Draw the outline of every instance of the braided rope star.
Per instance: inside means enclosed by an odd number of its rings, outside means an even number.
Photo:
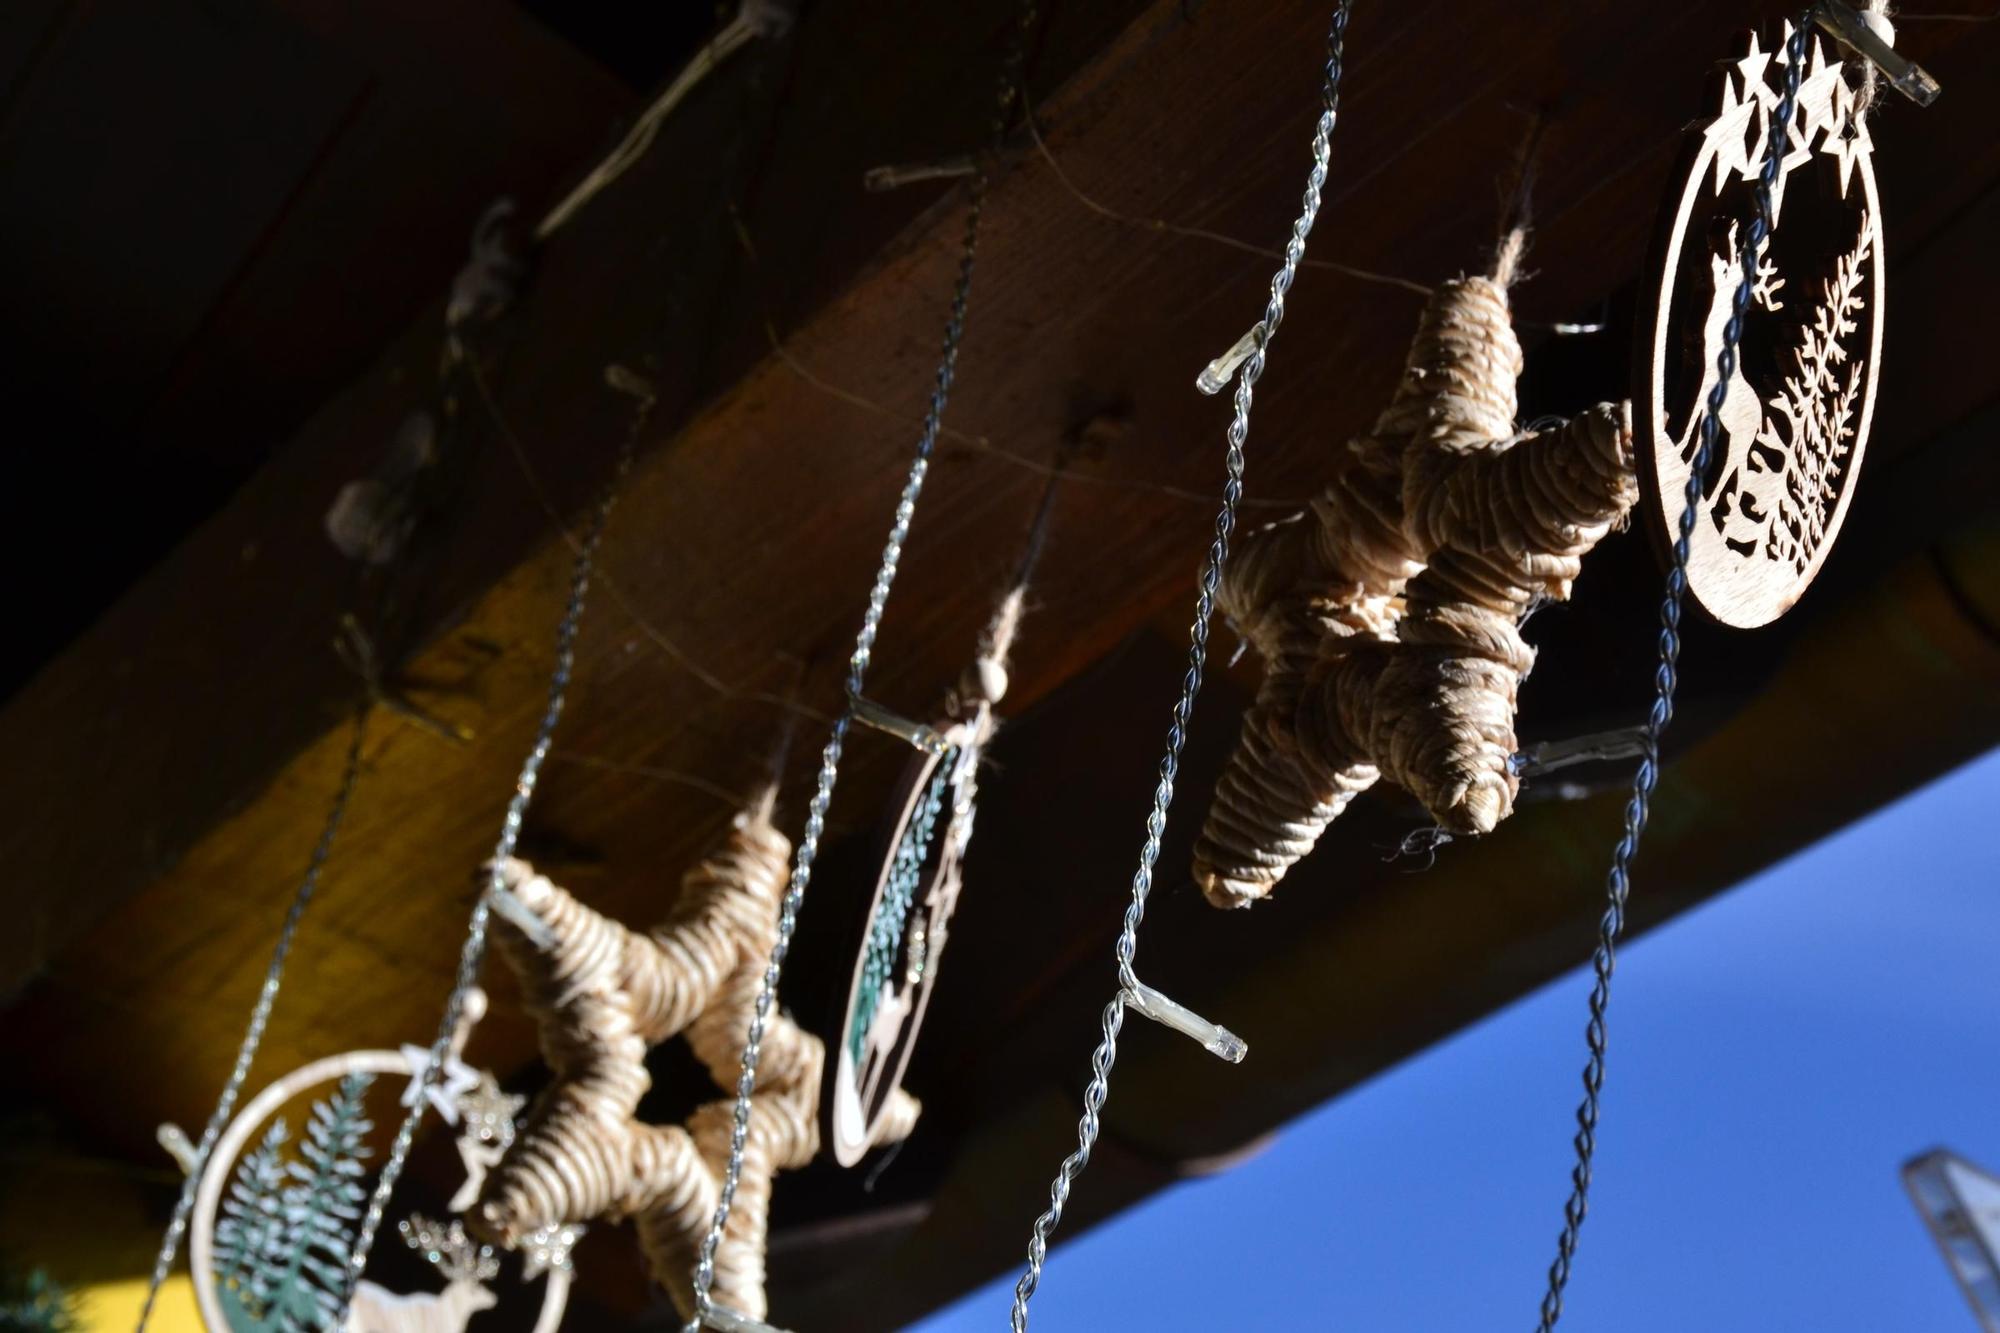
[[[1535,605],[1567,598],[1584,554],[1625,517],[1637,498],[1629,403],[1602,404],[1548,431],[1517,431],[1516,381],[1524,364],[1505,291],[1520,244],[1511,237],[1493,277],[1470,277],[1441,285],[1427,304],[1395,395],[1371,433],[1355,440],[1333,461],[1333,476],[1309,510],[1249,534],[1229,565],[1218,603],[1265,662],[1265,674],[1196,846],[1194,874],[1205,895],[1218,906],[1247,906],[1266,895],[1356,795],[1384,777],[1410,791],[1449,833],[1488,833],[1510,813],[1519,783],[1512,766],[1517,689],[1536,658],[1518,626]]]
[[[639,934],[597,913],[520,861],[508,861],[495,910],[506,924],[497,937],[539,1025],[541,1049],[555,1076],[483,1188],[473,1217],[483,1231],[511,1246],[549,1226],[634,1218],[652,1273],[688,1315],[689,1283],[729,1159],[734,1102],[720,1099],[698,1108],[684,1125],[651,1125],[636,1119],[638,1104],[652,1083],[644,1064],[647,1048],[681,1033],[720,1087],[734,1087],[762,976],[776,933],[779,900],[787,877],[790,843],[771,823],[769,796],[739,816],[721,848],[686,874],[674,915],[650,934]],[[758,1320],[766,1314],[764,1256],[774,1172],[807,1164],[818,1150],[823,1044],[781,1014],[767,1023],[738,1191],[715,1261],[714,1300]],[[909,1134],[919,1110],[905,1095],[876,1138],[883,1143]]]

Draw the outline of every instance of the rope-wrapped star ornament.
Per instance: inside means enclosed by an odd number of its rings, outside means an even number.
[[[473,1217],[481,1229],[512,1247],[570,1223],[633,1218],[655,1278],[682,1302],[730,1155],[733,1102],[723,1099],[700,1107],[684,1126],[641,1123],[635,1113],[651,1081],[644,1064],[647,1048],[681,1033],[721,1088],[735,1083],[787,875],[791,844],[772,824],[769,794],[739,816],[721,848],[687,873],[671,919],[648,934],[636,933],[590,909],[521,861],[508,861],[495,910],[507,924],[499,937],[503,954],[521,979],[526,1005],[538,1020],[541,1049],[555,1076],[483,1188]],[[764,1256],[772,1178],[778,1170],[803,1166],[816,1154],[824,1046],[783,1015],[774,1015],[766,1026],[741,1175],[726,1233],[715,1256],[714,1300],[736,1312],[761,1319],[766,1312]],[[919,1108],[908,1098],[883,1127],[883,1142],[909,1133]]]
[[[1488,833],[1511,812],[1517,789],[1514,724],[1518,685],[1535,661],[1519,625],[1539,603],[1566,600],[1585,554],[1625,517],[1637,498],[1629,404],[1603,404],[1549,430],[1518,431],[1516,383],[1524,364],[1506,293],[1523,247],[1518,230],[1504,242],[1492,275],[1446,282],[1429,299],[1390,407],[1336,458],[1332,478],[1306,511],[1250,534],[1231,558],[1218,603],[1265,662],[1265,674],[1196,846],[1194,877],[1215,905],[1245,907],[1266,895],[1356,796],[1383,777],[1407,790],[1452,834]]]

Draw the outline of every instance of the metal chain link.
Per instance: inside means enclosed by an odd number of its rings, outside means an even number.
[[[780,908],[777,934],[765,971],[744,1046],[736,1089],[729,1153],[713,1218],[701,1245],[692,1283],[694,1315],[685,1325],[687,1333],[698,1333],[711,1309],[715,1255],[723,1237],[740,1181],[762,1042],[825,825],[847,734],[852,726],[879,629],[949,399],[972,286],[980,226],[991,178],[991,154],[972,179],[958,272],[930,397],[915,451],[874,580],[844,681],[846,705],[834,724],[824,748],[803,831]],[[989,134],[994,156],[1002,146],[1037,15],[1034,0],[1027,0],[1000,74]]]
[[[143,1333],[187,1230],[199,1182],[214,1146],[230,1120],[264,1036],[298,927],[316,892],[321,874],[349,805],[360,771],[368,709],[365,703],[357,709],[342,772],[319,835],[285,917],[231,1071],[197,1145],[154,1264],[137,1322],[138,1333]]]
[[[1209,625],[1242,490],[1253,390],[1265,367],[1268,348],[1284,316],[1284,299],[1294,280],[1322,200],[1343,70],[1343,45],[1352,0],[1339,0],[1330,24],[1321,109],[1312,140],[1312,162],[1299,215],[1292,228],[1282,266],[1272,279],[1266,312],[1255,334],[1255,348],[1236,375],[1233,418],[1227,432],[1226,479],[1212,539],[1200,577],[1186,670],[1174,708],[1135,877],[1115,950],[1121,991],[1102,1011],[1102,1038],[1091,1059],[1092,1071],[1078,1128],[1078,1149],[1062,1163],[1050,1189],[1050,1207],[1034,1223],[1026,1270],[1017,1283],[1010,1321],[1016,1333],[1026,1333],[1029,1304],[1040,1283],[1050,1236],[1060,1222],[1074,1180],[1087,1165],[1098,1134],[1123,1018],[1126,990],[1138,985],[1133,969],[1137,940],[1173,796],[1179,763],[1206,662]]]
[[[1576,1112],[1575,1159],[1558,1247],[1540,1309],[1539,1333],[1552,1333],[1562,1313],[1562,1301],[1587,1208],[1606,1055],[1606,1013],[1618,939],[1622,934],[1630,885],[1629,874],[1647,819],[1659,768],[1659,741],[1672,718],[1680,645],[1679,630],[1691,541],[1719,433],[1719,415],[1737,367],[1737,350],[1755,284],[1755,254],[1772,230],[1773,192],[1796,105],[1814,7],[1802,11],[1788,45],[1784,90],[1771,124],[1755,196],[1755,215],[1740,247],[1744,268],[1716,360],[1717,380],[1705,403],[1699,442],[1686,485],[1660,611],[1659,660],[1655,676],[1655,696],[1644,731],[1644,746],[1607,879],[1607,907],[1601,919],[1592,960],[1593,978],[1586,1031],[1588,1058],[1583,1073],[1584,1096]]]
[[[471,912],[452,989],[425,1065],[414,1078],[409,1105],[375,1184],[349,1256],[341,1313],[334,1326],[343,1325],[354,1290],[364,1270],[394,1187],[399,1179],[463,1015],[466,996],[477,981],[484,958],[492,896],[502,890],[504,862],[512,856],[565,703],[575,661],[575,647],[597,551],[621,485],[632,464],[637,438],[653,404],[650,397],[642,398],[618,452],[612,476],[604,486],[575,552],[566,604],[556,632],[555,655],[544,710],[533,741],[520,770],[488,867],[488,880]]]

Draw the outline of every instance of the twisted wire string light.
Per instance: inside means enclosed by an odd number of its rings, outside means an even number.
[[[740,1180],[762,1041],[823,831],[847,734],[852,726],[882,618],[948,403],[973,280],[980,225],[991,177],[990,156],[972,180],[958,271],[933,384],[919,438],[875,577],[844,681],[846,705],[834,724],[823,750],[803,832],[796,847],[791,874],[781,904],[777,933],[747,1034],[737,1085],[729,1154],[714,1215],[702,1244],[693,1276],[693,1315],[684,1326],[688,1333],[698,1333],[711,1312],[716,1250],[722,1240]],[[989,137],[996,153],[1003,141],[1037,15],[1034,0],[1024,0],[1020,20],[1000,73]]]
[[[1755,195],[1755,216],[1744,236],[1740,257],[1745,267],[1716,359],[1717,379],[1705,403],[1698,448],[1687,479],[1660,610],[1659,659],[1655,675],[1655,696],[1643,734],[1643,749],[1607,879],[1607,906],[1600,920],[1592,962],[1593,977],[1586,1034],[1588,1056],[1582,1079],[1585,1092],[1576,1112],[1575,1159],[1558,1247],[1540,1309],[1539,1333],[1552,1333],[1562,1313],[1562,1302],[1587,1207],[1605,1067],[1607,1009],[1617,943],[1622,933],[1630,887],[1630,869],[1646,823],[1659,769],[1659,741],[1672,718],[1680,643],[1679,630],[1693,530],[1719,433],[1719,416],[1737,366],[1737,351],[1755,283],[1755,254],[1772,230],[1773,192],[1796,106],[1815,6],[1802,11],[1788,43],[1784,90],[1772,120]]]
[[[188,1227],[197,1189],[213,1147],[231,1118],[267,1026],[297,929],[316,891],[321,874],[347,810],[359,774],[368,709],[366,702],[357,709],[340,780],[304,872],[285,917],[233,1066],[195,1148],[179,1196],[155,1260],[137,1322],[138,1333],[143,1333]]]
[[[1306,241],[1317,215],[1326,178],[1343,68],[1343,43],[1352,0],[1339,0],[1330,24],[1320,112],[1312,138],[1312,162],[1299,215],[1292,228],[1281,267],[1273,277],[1264,318],[1254,333],[1255,349],[1238,369],[1226,457],[1227,477],[1212,539],[1200,577],[1186,670],[1172,716],[1137,869],[1116,950],[1120,990],[1102,1012],[1102,1038],[1091,1059],[1092,1071],[1078,1128],[1078,1148],[1062,1164],[1050,1188],[1050,1207],[1034,1222],[1026,1270],[1017,1283],[1010,1319],[1014,1333],[1026,1333],[1029,1304],[1040,1282],[1050,1236],[1059,1223],[1074,1181],[1088,1163],[1098,1133],[1128,994],[1138,986],[1133,967],[1139,929],[1151,887],[1186,734],[1205,669],[1209,625],[1241,494],[1253,390],[1265,367],[1269,345],[1283,319],[1285,298],[1304,256]]]
[[[343,1322],[395,1186],[401,1174],[439,1074],[450,1051],[469,993],[476,983],[484,957],[492,897],[504,889],[505,868],[514,851],[565,702],[575,662],[575,646],[598,549],[623,480],[631,466],[638,436],[654,404],[649,394],[642,394],[617,456],[613,472],[596,503],[575,554],[566,604],[556,632],[555,660],[538,729],[522,765],[487,870],[487,881],[471,912],[451,992],[425,1065],[414,1080],[409,1109],[398,1128],[364,1213],[349,1256],[339,1324]]]

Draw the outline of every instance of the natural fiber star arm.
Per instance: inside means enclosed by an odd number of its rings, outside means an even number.
[[[1241,907],[1265,896],[1358,793],[1383,776],[1415,793],[1446,829],[1487,832],[1512,809],[1515,693],[1534,659],[1517,626],[1537,599],[1565,599],[1584,553],[1627,513],[1635,497],[1628,410],[1596,408],[1557,431],[1522,437],[1513,430],[1516,379],[1524,365],[1501,281],[1469,277],[1441,286],[1427,305],[1395,396],[1370,435],[1353,442],[1308,512],[1250,535],[1224,583],[1220,604],[1265,661],[1265,675],[1196,847],[1194,876],[1212,903]]]
[[[722,1087],[734,1084],[788,868],[790,847],[761,804],[741,816],[720,850],[688,872],[674,916],[651,935],[640,935],[595,912],[520,862],[506,867],[509,928],[501,932],[502,951],[521,978],[527,1006],[538,1020],[543,1051],[557,1077],[483,1190],[475,1217],[487,1232],[510,1242],[544,1225],[634,1216],[656,1277],[679,1299],[716,1199],[729,1150],[730,1102],[720,1100],[698,1109],[686,1127],[645,1125],[633,1117],[650,1081],[644,1066],[646,1048],[681,1031]],[[772,1174],[808,1162],[818,1148],[817,1113],[823,1063],[822,1043],[780,1015],[767,1026],[742,1175],[729,1229],[717,1254],[715,1299],[731,1308],[760,1317],[765,1310],[763,1257]]]
[[[1367,699],[1369,748],[1386,778],[1413,794],[1448,832],[1486,834],[1511,812],[1519,784],[1510,762],[1518,747],[1514,726],[1519,685],[1536,660],[1518,625],[1536,602],[1566,600],[1584,556],[1637,502],[1629,404],[1596,407],[1557,430],[1532,435],[1500,452],[1473,455],[1436,471],[1411,507],[1409,524],[1435,547],[1428,569],[1410,583],[1394,650]]]

